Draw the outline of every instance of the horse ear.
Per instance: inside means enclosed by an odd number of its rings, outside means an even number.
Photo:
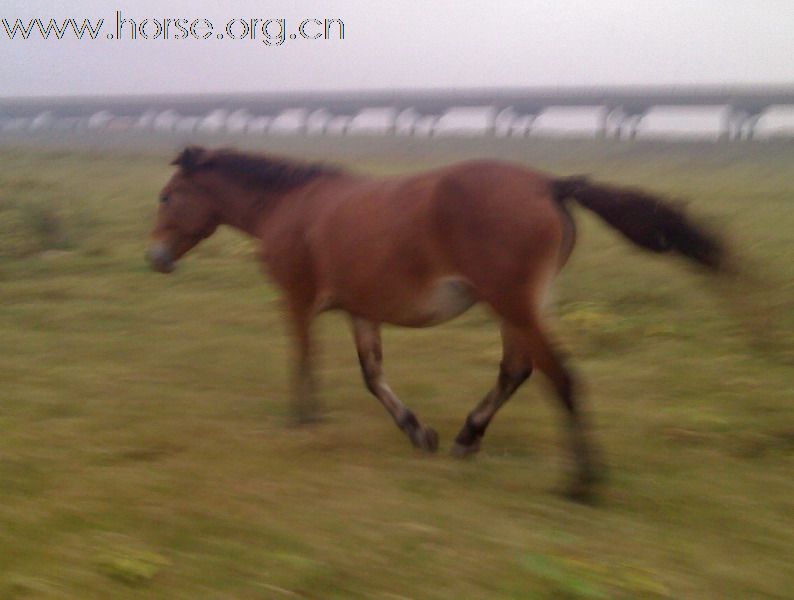
[[[198,146],[187,146],[170,164],[177,166],[188,173],[194,171],[203,166],[207,166],[208,162],[208,153],[206,149]]]

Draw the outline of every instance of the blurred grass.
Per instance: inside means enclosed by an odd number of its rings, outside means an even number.
[[[465,415],[495,379],[500,350],[496,328],[484,309],[429,331],[390,329],[385,332],[386,369],[392,386],[442,435],[442,454],[429,458],[415,453],[362,385],[346,322],[335,314],[321,318],[318,334],[324,348],[320,380],[330,422],[304,431],[286,427],[290,347],[274,292],[261,277],[249,241],[225,230],[196,250],[171,278],[149,273],[142,259],[159,189],[170,173],[165,153],[0,149],[0,598],[789,598],[794,584],[794,368],[794,147],[789,144],[627,144],[548,141],[428,141],[416,154],[375,152],[364,161],[366,139],[339,150],[344,162],[375,174],[395,173],[471,155],[503,156],[562,173],[583,173],[691,199],[691,209],[727,233],[745,265],[746,277],[731,287],[715,284],[676,260],[648,256],[627,246],[591,216],[578,209],[579,247],[556,287],[557,328],[582,378],[611,473],[600,507],[573,505],[554,494],[565,468],[557,411],[540,378],[534,379],[502,410],[475,461],[457,462],[444,454]]]

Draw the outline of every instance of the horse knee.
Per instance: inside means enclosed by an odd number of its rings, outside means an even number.
[[[362,375],[366,388],[373,394],[377,395],[381,377],[381,369],[378,363],[370,357],[364,356],[359,356]]]
[[[365,385],[369,392],[375,395],[379,394],[378,393],[379,377],[375,371],[362,366],[362,374]]]
[[[498,385],[500,389],[508,393],[512,393],[526,381],[530,376],[532,372],[532,364],[527,364],[520,366],[511,365],[503,361],[501,362],[498,380]]]

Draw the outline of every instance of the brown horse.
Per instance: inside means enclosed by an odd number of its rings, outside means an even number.
[[[572,493],[586,496],[598,474],[572,378],[550,338],[541,311],[544,294],[573,249],[576,229],[564,200],[571,199],[593,211],[637,245],[656,252],[675,252],[716,272],[725,263],[721,242],[691,222],[681,209],[641,191],[593,184],[583,177],[554,178],[519,165],[486,160],[465,162],[416,175],[384,179],[370,178],[341,169],[231,151],[188,147],[171,163],[179,167],[161,192],[159,213],[147,258],[155,270],[170,273],[179,258],[225,223],[261,240],[261,258],[272,280],[282,289],[297,347],[294,412],[299,421],[309,421],[318,413],[312,383],[310,323],[321,312],[337,308],[349,314],[366,387],[379,399],[416,448],[435,452],[439,436],[400,401],[382,377],[381,323],[413,327],[433,326],[458,316],[479,301],[491,307],[501,322],[503,355],[496,384],[468,416],[455,441],[454,454],[462,457],[478,450],[485,431],[497,411],[536,368],[549,378],[567,416],[577,469]]]

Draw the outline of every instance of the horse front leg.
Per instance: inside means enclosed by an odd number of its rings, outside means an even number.
[[[438,447],[438,433],[432,428],[422,425],[414,413],[403,404],[384,380],[382,369],[382,350],[379,325],[363,319],[353,318],[353,330],[360,364],[365,383],[368,389],[382,404],[390,414],[399,428],[407,435],[414,446],[429,452],[435,452]]]
[[[293,393],[291,411],[292,420],[296,425],[301,425],[319,421],[322,417],[322,407],[315,390],[314,375],[314,347],[311,335],[311,328],[312,318],[305,312],[292,311],[292,318],[296,353],[293,371]]]

